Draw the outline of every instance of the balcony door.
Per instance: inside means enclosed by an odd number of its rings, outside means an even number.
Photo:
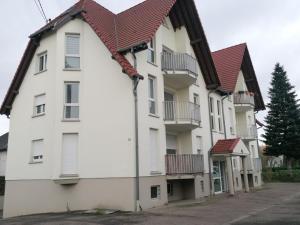
[[[167,134],[166,137],[166,145],[167,149],[166,151],[168,155],[174,155],[178,154],[177,149],[177,136],[175,135]]]
[[[175,118],[175,108],[174,95],[170,93],[166,92],[164,92],[165,106],[165,120],[169,121],[173,121]]]

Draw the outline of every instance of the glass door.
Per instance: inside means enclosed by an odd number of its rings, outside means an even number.
[[[226,191],[226,185],[225,168],[225,162],[223,161],[214,161],[213,164],[213,180],[215,193],[218,194],[222,193]]]
[[[166,92],[164,92],[165,106],[165,120],[173,121],[175,118],[175,108],[174,95],[170,93]]]

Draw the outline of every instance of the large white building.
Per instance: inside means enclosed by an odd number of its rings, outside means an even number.
[[[1,108],[0,113],[10,117],[10,134],[8,148],[4,217],[8,217],[27,214],[98,208],[109,208],[134,211],[163,205],[169,202],[184,199],[196,199],[224,192],[233,193],[261,185],[260,166],[258,151],[255,112],[265,109],[246,44],[211,53],[193,0],[148,0],[117,15],[104,8],[92,0],[82,0],[30,36],[29,43]]]

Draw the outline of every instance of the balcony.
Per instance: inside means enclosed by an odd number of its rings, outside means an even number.
[[[161,67],[163,72],[164,70],[164,80],[166,85],[172,88],[177,89],[182,89],[187,87],[195,83],[197,79],[198,75],[197,68],[197,60],[190,55],[185,53],[179,53],[163,52],[161,55]]]
[[[203,155],[197,154],[191,154],[179,155],[176,154],[172,155],[167,155],[165,156],[166,174],[169,175],[190,175],[204,172],[204,164]]]
[[[252,141],[257,139],[257,129],[256,125],[252,125],[246,128],[246,129],[242,131],[238,131],[238,132],[237,136],[245,141]]]
[[[234,97],[235,111],[238,112],[245,112],[251,110],[253,110],[255,105],[254,96],[254,94],[250,92],[239,91],[241,92],[234,93]]]
[[[249,173],[255,172],[256,173],[260,172],[262,169],[261,159],[259,158],[254,158],[248,157],[246,163],[247,161],[247,169]],[[243,172],[242,168],[241,171],[242,172]]]
[[[165,123],[167,130],[177,132],[192,130],[200,126],[201,121],[200,110],[200,105],[195,104],[190,102],[165,101],[164,103],[163,101],[164,109],[164,117]]]

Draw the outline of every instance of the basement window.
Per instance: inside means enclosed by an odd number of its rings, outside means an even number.
[[[156,186],[152,186],[151,189],[151,199],[160,199],[161,195],[160,194],[160,186],[158,185]]]

